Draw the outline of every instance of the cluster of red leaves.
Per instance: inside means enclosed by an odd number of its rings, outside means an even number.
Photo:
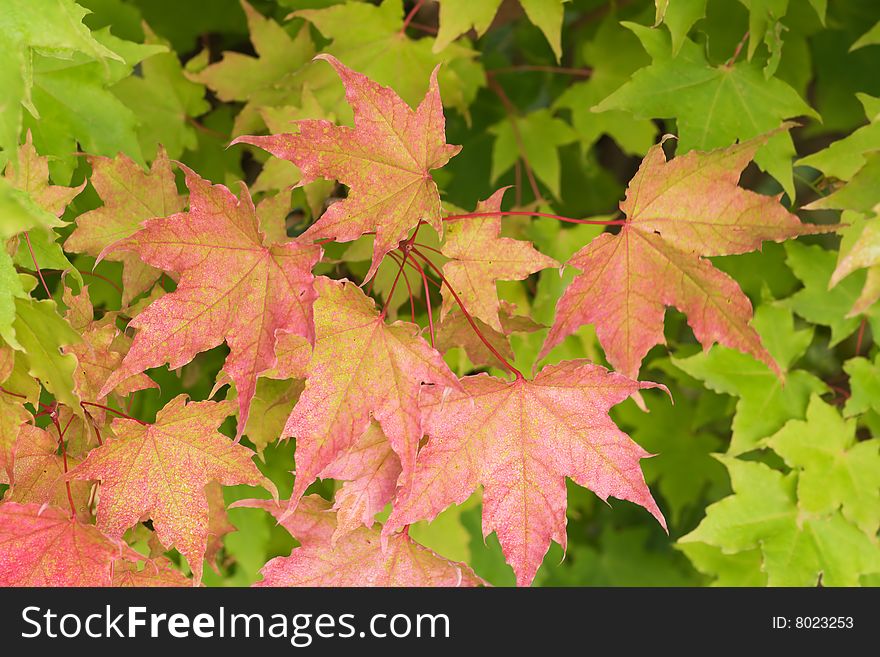
[[[410,540],[405,527],[464,501],[481,486],[484,535],[495,532],[520,585],[530,584],[552,540],[566,545],[566,477],[603,498],[616,497],[644,506],[665,528],[665,521],[645,482],[639,461],[649,455],[609,419],[610,407],[657,384],[636,381],[644,355],[662,340],[665,307],[680,308],[704,348],[718,342],[775,365],[750,323],[752,306],[736,283],[703,256],[735,254],[822,228],[804,225],[775,199],[739,188],[738,177],[767,136],[711,153],[690,153],[667,162],[662,143],[651,149],[629,187],[618,234],[603,233],[567,263],[581,271],[561,299],[542,356],[583,324],[593,324],[614,372],[584,360],[549,365],[528,378],[511,365],[509,334],[520,327],[498,298],[495,280],[522,280],[539,270],[561,266],[528,243],[501,237],[501,189],[470,213],[444,216],[431,170],[443,166],[460,148],[445,143],[445,125],[435,71],[423,102],[414,111],[394,93],[328,56],[321,56],[338,70],[354,113],[353,129],[321,120],[299,121],[294,134],[240,137],[299,167],[302,185],[320,177],[341,182],[350,190],[301,236],[290,239],[278,217],[255,206],[245,185],[238,195],[184,167],[189,203],[178,195],[169,161],[161,153],[147,174],[125,159],[94,158],[92,182],[105,206],[80,217],[66,248],[124,262],[125,304],[152,287],[163,271],[178,284],[170,294],[157,289],[127,310],[133,341],[117,330],[118,312],[96,321],[87,292],[66,295],[68,319],[84,340],[69,350],[77,359],[76,382],[80,407],[47,406],[57,439],[16,409],[14,440],[0,452],[10,490],[0,508],[0,585],[177,585],[185,581],[160,553],[174,547],[186,558],[198,585],[205,556],[211,562],[228,527],[218,485],[262,485],[276,498],[236,504],[267,509],[302,545],[264,566],[262,585],[477,585],[481,583],[466,564],[453,563]],[[414,322],[393,321],[353,282],[312,275],[326,241],[350,242],[364,235],[375,235],[368,281],[386,256],[406,267],[443,291],[437,338],[427,292],[430,341]],[[253,463],[253,451],[240,444],[260,377],[304,379],[304,386],[279,438],[296,438],[296,480],[291,498],[283,503]],[[234,383],[238,403],[172,399],[149,425],[106,406],[154,383],[143,372],[163,364],[175,369],[224,341],[230,350],[220,381]],[[482,373],[458,379],[444,361],[440,343],[487,349],[473,360],[506,367],[510,380]],[[148,518],[152,521],[151,560],[129,549],[123,535]],[[446,262],[441,268],[423,253],[415,235],[423,224],[436,230]],[[318,477],[345,481],[332,504],[304,493]],[[237,415],[236,441],[217,431],[229,415]],[[374,528],[374,516],[390,502],[393,512],[381,528]]]

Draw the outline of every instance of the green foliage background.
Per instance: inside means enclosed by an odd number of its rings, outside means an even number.
[[[448,204],[469,209],[501,185],[515,185],[507,204],[574,217],[613,216],[643,153],[666,132],[678,135],[677,151],[724,147],[798,118],[800,126],[765,146],[741,182],[796,209],[819,200],[820,211],[803,211],[814,222],[848,222],[841,234],[811,237],[749,255],[712,259],[739,282],[756,307],[755,325],[787,376],[784,386],[763,363],[718,346],[703,354],[681,314],[667,312],[667,347],[651,351],[640,376],[668,385],[676,402],[646,392],[647,414],[629,400],[612,412],[620,427],[657,457],[643,463],[646,477],[670,523],[669,538],[640,508],[612,499],[610,508],[585,489],[569,486],[568,554],[554,544],[537,576],[536,585],[816,585],[880,585],[880,455],[880,350],[875,346],[880,309],[869,301],[856,315],[850,313],[873,269],[860,269],[828,289],[838,258],[874,228],[880,193],[876,150],[880,148],[880,3],[862,0],[765,0],[596,0],[505,2],[480,37],[472,30],[457,38],[439,21],[445,47],[433,52],[439,5],[426,1],[401,33],[411,1],[255,0],[250,27],[239,0],[78,0],[87,30],[70,27],[80,12],[71,0],[0,0],[27,9],[32,25],[0,24],[8,49],[0,68],[0,165],[31,130],[38,153],[49,156],[53,183],[76,186],[88,178],[89,164],[77,152],[112,156],[122,151],[144,166],[155,158],[158,145],[205,177],[231,186],[243,179],[262,197],[282,193],[278,180],[294,183],[289,170],[264,166],[265,153],[226,145],[239,134],[279,131],[287,121],[308,116],[351,121],[341,85],[327,64],[314,64],[301,36],[416,103],[435,64],[440,62],[448,141],[464,150],[435,176]],[[479,497],[412,528],[411,535],[448,558],[469,562],[478,574],[497,586],[514,583],[495,537],[481,538]],[[295,542],[261,510],[230,509],[235,531],[226,536],[217,572],[205,571],[207,585],[248,585],[268,558],[289,553]],[[180,371],[151,370],[162,390],[136,393],[131,413],[147,420],[180,391],[198,400],[208,397],[226,352],[224,347],[202,354]],[[504,230],[562,261],[604,229],[600,226],[564,226],[554,220],[508,218]],[[555,303],[574,272],[549,270],[522,282],[499,284],[501,295],[545,325],[552,323]],[[60,269],[92,270],[95,259],[45,244],[36,248],[57,302],[61,303]],[[313,184],[292,192],[288,222],[292,233],[310,222],[333,186]],[[286,495],[290,492],[293,444],[268,446],[261,467]],[[545,362],[584,357],[605,362],[590,326],[556,347]],[[369,249],[333,244],[325,271],[362,277]],[[278,435],[285,414],[266,413],[281,392],[263,383],[253,413],[265,422],[252,431]],[[489,2],[444,0],[455,26],[481,26]],[[531,370],[547,330],[513,336],[517,368]],[[96,308],[119,309],[119,292],[94,276],[88,280]],[[62,217],[67,223],[101,203],[89,185]],[[119,285],[120,263],[103,261],[93,271]],[[446,358],[458,375],[472,370],[466,356],[454,348]],[[227,502],[254,495],[246,486],[224,489]],[[395,271],[381,271],[374,290],[381,298]],[[227,68],[212,68],[228,50],[240,54]],[[28,271],[29,258],[13,251],[14,266]],[[332,481],[314,488],[331,497]],[[62,244],[71,226],[56,228]]]

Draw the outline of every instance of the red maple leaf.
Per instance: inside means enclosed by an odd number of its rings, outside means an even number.
[[[336,179],[350,188],[347,198],[331,205],[318,221],[303,234],[307,238],[327,238],[342,242],[352,241],[369,232],[375,232],[373,259],[366,280],[374,275],[384,255],[395,248],[421,220],[429,224],[441,235],[443,231],[439,193],[429,171],[444,166],[461,148],[445,143],[445,123],[437,80],[437,68],[432,74],[426,96],[417,109],[413,110],[393,91],[348,68],[329,54],[316,57],[332,64],[341,78],[346,90],[346,97],[354,112],[354,128],[339,126],[325,120],[304,120],[297,123],[299,133],[264,136],[242,136],[231,142],[256,145],[297,165],[302,173],[301,186],[318,178]]]
[[[187,559],[197,584],[201,579],[203,558],[207,550],[211,524],[206,486],[215,481],[225,485],[250,484],[275,489],[262,475],[252,461],[252,451],[216,431],[232,410],[229,402],[192,402],[185,405],[185,395],[179,395],[158,412],[155,424],[150,425],[119,417],[111,424],[117,439],[109,439],[100,447],[91,451],[84,461],[68,473],[68,479],[100,480],[101,493],[97,509],[97,526],[108,535],[121,538],[125,531],[147,516],[152,518],[157,538],[167,548],[176,547]]]
[[[119,540],[109,538],[92,525],[82,523],[57,507],[34,504],[21,504],[13,502],[0,503],[0,586],[111,586],[114,562],[119,558],[134,561],[143,558]]]
[[[263,580],[255,586],[393,586],[400,587],[423,586],[477,586],[484,584],[467,565],[450,561],[417,543],[404,534],[398,534],[390,538],[384,548],[379,529],[361,527],[347,534],[335,544],[331,538],[336,534],[337,514],[330,510],[330,504],[316,495],[302,498],[293,515],[286,514],[284,507],[269,500],[243,500],[236,502],[231,506],[262,508],[271,513],[302,544],[288,556],[272,559],[262,569]]]
[[[318,277],[315,281],[318,298],[314,305],[316,338],[305,387],[285,426],[283,435],[296,437],[296,477],[291,499],[294,506],[310,483],[366,433],[372,418],[378,422],[401,462],[404,484],[413,471],[418,443],[422,436],[421,417],[417,403],[424,384],[435,384],[439,387],[461,388],[458,381],[446,365],[441,356],[424,341],[416,325],[399,321],[389,325],[375,307],[375,303],[351,282]]]
[[[461,379],[464,390],[447,393],[426,387],[420,405],[428,441],[419,454],[411,489],[400,491],[383,532],[385,536],[406,525],[434,517],[449,505],[463,503],[480,484],[483,488],[483,535],[496,532],[507,561],[515,571],[519,585],[530,584],[552,540],[566,546],[566,477],[591,490],[604,500],[611,496],[631,501],[648,509],[665,528],[665,521],[646,484],[638,461],[650,455],[618,428],[607,414],[610,408],[643,388],[658,387],[652,383],[640,383],[585,361],[569,361],[544,368],[533,381],[519,378],[511,383],[482,373]]]
[[[298,239],[277,244],[267,239],[259,224],[250,195],[243,185],[240,200],[223,185],[213,185],[183,166],[190,194],[189,211],[146,221],[142,230],[110,246],[104,252],[133,251],[147,264],[181,274],[177,289],[153,302],[128,325],[139,330],[121,366],[108,379],[99,394],[104,396],[130,375],[167,363],[175,369],[189,362],[198,353],[226,342],[231,350],[223,368],[236,384],[239,404],[238,437],[244,431],[258,375],[276,366],[275,346],[279,333],[294,333],[313,340],[312,304],[315,298],[311,269],[321,257],[321,248]]]
[[[625,201],[619,206],[627,218],[618,234],[603,233],[574,255],[567,263],[584,272],[575,278],[557,303],[556,318],[541,352],[541,357],[583,324],[593,323],[609,363],[628,376],[637,378],[642,360],[653,346],[666,343],[663,333],[665,306],[674,306],[684,313],[697,339],[707,349],[716,342],[751,355],[779,372],[778,366],[762,344],[759,335],[750,325],[752,305],[735,280],[701,256],[740,254],[757,249],[764,240],[781,241],[798,235],[834,231],[834,226],[805,225],[779,203],[779,199],[739,188],[739,175],[770,135],[765,135],[731,147],[707,152],[692,151],[667,162],[661,143],[651,148],[629,185]]]

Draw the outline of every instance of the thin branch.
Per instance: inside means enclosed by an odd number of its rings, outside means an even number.
[[[591,77],[593,72],[592,68],[587,67],[579,68],[556,66],[534,65],[515,65],[485,70],[487,75],[494,75],[521,72],[543,72],[587,78]]]
[[[426,303],[426,307],[429,325],[430,346],[434,347],[435,341],[435,334],[432,310],[428,284],[428,280],[423,268],[413,261],[413,264],[417,269],[423,281]]]
[[[439,268],[417,249],[413,248],[412,253],[422,259],[435,273],[450,292],[466,319],[469,323],[476,334],[489,350],[504,366],[509,371],[514,374],[517,380],[524,380],[525,378],[521,372],[505,359],[503,355],[494,347],[482,333],[469,313],[456,292],[449,283]]]
[[[425,1],[426,0],[418,0],[414,6],[406,16],[404,20],[403,24],[400,30],[400,34],[404,34],[406,29],[410,24],[417,13],[418,13]]]
[[[150,424],[139,419],[120,411],[104,405],[92,402],[82,401],[81,405],[93,406],[113,413],[118,415],[122,417],[136,422],[144,426],[148,426]]]
[[[411,319],[412,323],[416,324],[415,310],[415,306],[413,298],[412,288],[405,270],[403,273],[403,278],[406,285],[409,296],[409,301],[411,313]],[[405,261],[394,252],[389,252],[388,255],[391,256],[394,261],[399,263],[402,270],[405,263]]]
[[[725,67],[731,67],[736,61],[749,37],[749,31],[746,32],[736,47],[734,52],[730,59],[725,63]]]
[[[510,121],[513,135],[516,142],[525,171],[536,200],[541,201],[545,200],[541,194],[527,156],[523,139],[518,126],[517,119],[518,111],[509,98],[499,83],[491,75],[487,79],[488,86],[500,99],[504,107]]]
[[[27,396],[22,394],[12,392],[0,386],[0,393],[6,394],[15,397],[23,399],[27,399]]]
[[[64,439],[64,435],[74,416],[72,414],[63,432],[56,416],[52,416],[52,420],[59,436],[58,440],[62,455],[63,471],[65,475],[68,473],[68,463],[66,445]],[[75,517],[76,513],[76,508],[73,500],[70,482],[65,478],[65,484],[67,496],[71,512],[71,517]]]

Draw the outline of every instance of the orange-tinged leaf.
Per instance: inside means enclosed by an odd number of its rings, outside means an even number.
[[[92,168],[91,183],[105,205],[82,214],[76,220],[77,227],[65,242],[65,250],[85,253],[97,257],[110,245],[135,233],[146,219],[167,216],[184,210],[184,199],[178,193],[171,165],[164,150],[160,148],[149,172],[145,172],[141,167],[124,154],[111,158],[96,156],[89,157]],[[147,290],[158,280],[161,272],[140,260],[133,252],[109,252],[107,259],[123,262],[123,304],[127,305],[135,298]]]
[[[77,359],[77,365],[73,376],[75,390],[81,399],[103,403],[107,395],[102,396],[100,392],[109,378],[120,366],[130,346],[130,339],[118,330],[115,323],[117,313],[108,313],[99,321],[94,321],[94,312],[87,285],[77,295],[73,295],[69,288],[65,288],[63,300],[68,307],[66,318],[73,328],[81,333],[82,342],[63,347],[63,352],[73,354]],[[159,387],[146,374],[138,373],[119,381],[112,391],[124,397],[135,391]],[[86,411],[103,423],[104,411],[91,406]]]
[[[336,514],[330,510],[330,504],[316,496],[309,496],[302,499],[293,515],[286,515],[284,508],[268,500],[241,500],[233,506],[262,508],[273,514],[280,522],[302,545],[292,551],[291,556],[272,559],[262,568],[263,580],[255,586],[390,586],[401,587],[424,586],[479,586],[483,583],[466,564],[449,561],[403,534],[392,535],[384,549],[379,530],[360,527],[333,544],[331,537],[335,534]]]
[[[501,214],[484,217],[471,217],[447,222],[445,239],[440,251],[451,260],[443,265],[443,271],[446,278],[472,316],[480,319],[498,332],[503,332],[499,314],[499,303],[495,280],[523,280],[533,273],[543,269],[559,267],[559,262],[538,252],[529,242],[501,237]],[[499,211],[506,187],[497,191],[488,199],[477,204],[475,213],[487,213]],[[441,319],[457,304],[444,285]]]
[[[428,443],[420,452],[411,488],[400,492],[383,532],[384,536],[421,519],[431,519],[451,504],[462,504],[478,486],[483,485],[483,536],[495,531],[507,560],[521,585],[530,585],[552,540],[566,546],[566,476],[605,499],[612,496],[644,506],[666,528],[665,521],[645,482],[638,461],[650,455],[616,427],[608,415],[609,408],[641,390],[658,384],[640,383],[585,361],[569,361],[544,368],[534,380],[519,379],[509,382],[484,374],[462,378],[463,390],[447,394],[426,387],[421,402]]]
[[[46,431],[30,424],[24,424],[21,428],[15,446],[14,471],[14,482],[4,499],[8,501],[23,503],[50,504],[63,509],[69,508],[67,493],[64,477],[65,472],[63,458],[58,453],[58,439]],[[86,481],[70,482],[73,502],[78,516],[84,520],[90,517],[89,503],[91,484]],[[74,457],[68,456],[67,461],[68,468],[74,468],[80,460]]]
[[[146,561],[141,567],[137,562],[117,561],[114,567],[112,586],[121,588],[130,587],[140,588],[151,587],[192,587],[192,582],[179,571],[173,568],[172,562],[164,557],[159,557]]]
[[[68,513],[56,507],[5,502],[0,505],[0,586],[110,586],[114,563],[117,559],[136,560],[141,557],[122,542],[108,537],[100,532],[95,526],[84,524],[70,517]]]
[[[224,185],[213,185],[184,166],[190,197],[188,212],[147,221],[142,230],[110,247],[109,251],[132,250],[150,265],[180,274],[177,290],[158,298],[128,324],[138,330],[128,355],[102,388],[101,396],[132,375],[166,363],[172,368],[182,367],[198,353],[226,342],[231,350],[223,368],[236,384],[239,405],[238,438],[244,431],[258,375],[276,366],[275,347],[278,333],[293,333],[313,340],[312,304],[314,300],[312,267],[321,257],[321,247],[297,240],[274,244],[261,230],[248,189],[243,186],[240,200]]]
[[[731,147],[707,152],[692,151],[668,162],[660,143],[647,153],[620,206],[627,218],[618,235],[603,234],[575,254],[567,263],[584,272],[575,278],[558,302],[555,321],[542,349],[541,357],[583,324],[593,323],[609,362],[625,375],[636,378],[643,358],[653,346],[665,343],[663,332],[665,308],[672,305],[684,313],[697,339],[707,349],[716,342],[756,357],[779,373],[779,368],[751,326],[752,305],[737,283],[702,256],[739,254],[758,249],[765,240],[780,241],[799,235],[833,231],[836,227],[804,224],[780,204],[779,200],[738,187],[739,175],[770,135],[765,135]]]
[[[362,526],[372,527],[374,518],[393,498],[401,468],[399,459],[378,424],[372,422],[366,432],[347,450],[338,456],[319,476],[323,478],[331,478],[345,482],[335,495],[334,509],[337,513],[337,525],[332,540],[334,544],[341,537]]]
[[[352,241],[369,232],[376,232],[372,263],[366,279],[373,277],[383,256],[395,248],[421,220],[427,222],[442,236],[442,228],[439,191],[429,171],[444,166],[461,148],[445,142],[445,123],[435,69],[431,77],[427,94],[416,110],[407,105],[395,92],[346,67],[332,56],[327,54],[317,56],[333,65],[346,88],[346,97],[354,112],[354,128],[339,126],[325,120],[306,120],[298,122],[298,134],[238,137],[233,143],[246,143],[258,146],[281,158],[291,161],[302,171],[301,186],[318,178],[335,179],[350,188],[347,198],[332,205],[303,235],[307,238],[327,238],[342,242]]]
[[[418,401],[422,384],[429,383],[440,387],[461,388],[457,380],[438,353],[423,340],[418,326],[400,321],[388,325],[376,310],[375,303],[350,281],[336,281],[319,276],[315,281],[318,298],[314,305],[316,340],[304,390],[286,423],[283,435],[296,437],[296,477],[291,498],[291,511],[309,484],[366,432],[372,419],[377,421],[401,462],[404,486],[412,472],[422,429]]]
[[[201,580],[203,558],[207,549],[210,530],[210,517],[206,486],[214,480],[224,485],[242,484],[272,486],[261,474],[252,461],[253,452],[216,431],[231,411],[231,404],[224,402],[185,402],[185,395],[179,395],[158,412],[155,424],[144,425],[132,420],[116,418],[111,427],[118,438],[105,441],[104,445],[91,451],[85,460],[68,474],[69,479],[99,480],[101,484],[97,512],[97,526],[111,537],[120,537],[143,517],[150,516],[159,541],[167,548],[175,547],[187,558],[196,584]]]
[[[38,206],[59,217],[63,214],[66,207],[85,187],[85,182],[75,188],[49,184],[49,177],[48,158],[38,155],[34,147],[30,130],[28,130],[25,143],[20,146],[17,155],[15,165],[11,162],[6,166],[5,177],[12,186],[28,193]]]

